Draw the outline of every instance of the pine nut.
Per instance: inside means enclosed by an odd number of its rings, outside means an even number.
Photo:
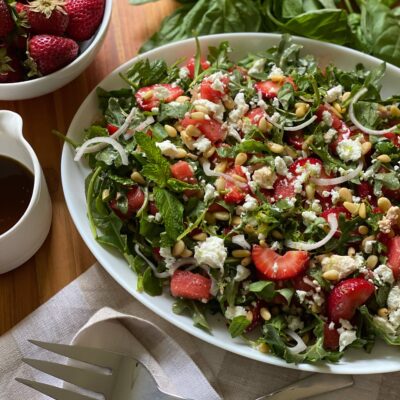
[[[276,82],[282,82],[285,78],[285,76],[283,75],[273,75],[270,77],[271,81]]]
[[[338,192],[339,195],[342,200],[348,202],[352,202],[352,192],[347,188],[340,188]]]
[[[103,201],[107,201],[109,199],[110,195],[110,190],[108,189],[104,189],[102,192],[102,199]]]
[[[184,130],[180,132],[180,134],[181,138],[186,147],[187,147],[191,150],[195,149],[193,145],[194,141],[191,136],[188,135],[186,131],[187,130]]]
[[[398,107],[395,105],[391,105],[390,108],[390,112],[392,116],[396,117],[400,117],[400,111],[399,107]]]
[[[338,104],[340,103],[335,102],[334,101],[333,106],[339,113],[342,113],[342,109],[340,105]]]
[[[258,123],[258,128],[262,131],[260,132],[265,133],[269,132],[272,127],[272,125],[267,121],[265,117],[261,117]]]
[[[267,146],[271,152],[278,154],[281,154],[284,150],[284,146],[281,145],[276,143],[270,142],[266,144],[268,145]]]
[[[131,179],[135,182],[143,185],[144,184],[146,183],[145,179],[143,177],[139,172],[135,171],[131,173]]]
[[[339,279],[339,272],[335,270],[328,270],[322,274],[322,277],[327,280],[331,281],[335,281]]]
[[[276,230],[273,230],[271,233],[274,238],[277,239],[283,239],[283,235],[281,234],[282,233]]]
[[[180,132],[184,131],[185,129],[178,121],[174,126],[177,131]]]
[[[341,97],[341,101],[344,102],[345,102],[350,98],[351,94],[351,92],[345,92]]]
[[[267,308],[263,307],[260,310],[260,314],[263,320],[268,321],[271,319],[271,314],[269,310]]]
[[[285,146],[285,154],[293,158],[294,159],[298,157],[298,155],[296,151],[292,148],[289,146]]]
[[[390,156],[386,154],[383,154],[377,157],[378,162],[379,161],[385,163],[390,163],[391,161],[391,160]]]
[[[308,344],[310,340],[310,337],[307,331],[302,337],[303,342],[306,344]]]
[[[242,221],[241,217],[237,216],[233,216],[232,219],[232,225],[237,226],[241,224],[242,222]]]
[[[251,257],[245,257],[241,260],[240,264],[244,267],[248,266],[252,261]]]
[[[235,103],[233,99],[230,97],[226,98],[223,102],[223,103],[226,109],[231,110],[235,107]]]
[[[262,247],[266,248],[267,246],[267,245],[266,241],[262,239],[262,240],[259,241],[259,245]]]
[[[257,350],[263,353],[269,353],[270,351],[270,346],[269,348],[268,344],[264,343],[260,343],[257,347]]]
[[[380,197],[377,202],[378,207],[384,212],[387,212],[392,206],[391,202],[388,198],[384,197]]]
[[[244,183],[248,182],[247,181],[247,179],[246,178],[241,176],[237,174],[232,174],[232,178],[233,178],[238,181]]]
[[[374,241],[376,239],[374,235],[371,235],[366,237],[362,240],[361,244],[361,248],[365,253],[367,243],[370,241]]]
[[[221,191],[225,190],[226,183],[224,178],[222,177],[218,177],[215,182],[215,186],[217,190],[217,191]]]
[[[187,157],[191,159],[196,161],[197,159],[198,161],[198,156],[194,154],[190,153],[187,153]]]
[[[359,204],[346,201],[343,204],[343,205],[349,212],[353,214],[357,214],[359,210],[360,206]]]
[[[202,133],[201,132],[198,128],[193,125],[188,125],[186,128],[186,133],[191,137],[197,137],[201,136]]]
[[[295,106],[296,107],[295,114],[297,118],[302,118],[307,112],[310,107],[309,104],[305,103],[296,103]]]
[[[306,151],[311,143],[313,142],[314,138],[314,136],[312,135],[310,136],[306,139],[302,145],[302,150]]]
[[[149,90],[145,92],[142,96],[143,100],[147,100],[151,98],[154,94],[154,91],[153,90]]]
[[[207,159],[213,155],[215,153],[216,149],[214,146],[212,146],[203,153],[203,157],[207,158]]]
[[[247,154],[245,153],[238,153],[236,157],[235,158],[235,165],[241,165],[245,164],[248,158]]]
[[[341,113],[339,112],[338,111],[336,108],[332,107],[331,110],[339,119],[342,119],[343,118]]]
[[[232,256],[236,258],[242,258],[250,256],[250,251],[245,249],[237,249],[232,251]]]
[[[170,125],[166,124],[165,126],[164,124],[164,128],[167,133],[169,137],[176,137],[177,135],[177,129]]]
[[[365,203],[361,203],[359,209],[358,213],[361,218],[364,219],[367,217],[367,211]]]
[[[191,116],[192,119],[197,120],[204,120],[205,118],[205,113],[198,111],[194,112],[192,112],[190,116]]]
[[[210,224],[215,224],[216,220],[214,214],[209,212],[208,211],[205,215],[205,220]]]
[[[367,258],[366,263],[366,265],[368,269],[374,269],[378,263],[379,260],[377,256],[375,255],[371,255]]]
[[[193,239],[197,241],[205,241],[207,238],[207,234],[203,232],[192,236]]]
[[[221,173],[225,172],[225,171],[227,167],[227,162],[228,161],[224,160],[222,161],[215,166],[214,171],[217,172],[221,172]]]
[[[188,249],[186,247],[185,250],[182,252],[181,257],[184,258],[192,257],[193,253],[194,252]]]
[[[305,188],[306,196],[308,200],[313,200],[315,195],[315,186],[312,184],[307,184]]]
[[[368,141],[367,141],[361,144],[362,154],[362,155],[366,155],[367,154],[371,151],[372,147],[372,143]]]
[[[178,148],[175,154],[175,158],[179,159],[184,158],[187,156],[187,151],[182,148]]]
[[[378,316],[385,318],[389,315],[389,310],[387,308],[383,307],[384,308],[380,308],[377,312]]]
[[[248,319],[251,323],[253,319],[253,315],[252,311],[248,311],[246,315],[247,321]]]
[[[179,103],[183,103],[188,101],[191,99],[187,96],[179,96],[175,101]]]
[[[207,114],[209,113],[209,109],[206,107],[202,105],[197,105],[194,107],[196,111],[201,112],[205,113],[203,114]]]
[[[184,240],[178,240],[173,247],[172,252],[171,251],[172,256],[176,257],[181,255],[185,249],[186,247],[184,242],[182,241]]]
[[[365,235],[368,234],[369,230],[367,226],[363,225],[360,225],[358,229],[358,231],[361,235]]]
[[[246,233],[251,234],[255,232],[254,227],[249,224],[246,224],[244,227],[245,234]]]
[[[348,252],[348,256],[354,256],[356,253],[356,251],[354,247],[349,247]]]
[[[229,212],[219,211],[218,212],[214,212],[213,214],[216,220],[225,221],[229,221],[230,217],[230,213]]]

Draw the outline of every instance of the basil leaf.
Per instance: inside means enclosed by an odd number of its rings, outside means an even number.
[[[228,329],[230,334],[232,338],[234,338],[241,335],[246,329],[250,324],[250,320],[247,319],[246,316],[241,315],[234,318],[233,319],[230,324]]]
[[[184,230],[183,221],[183,206],[181,202],[172,194],[166,190],[155,186],[154,191],[153,190],[156,205],[163,219],[166,231],[166,236],[163,240],[163,247],[168,242],[170,246],[175,243],[180,233]]]

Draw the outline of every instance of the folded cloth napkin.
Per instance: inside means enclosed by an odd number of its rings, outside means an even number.
[[[187,378],[191,386],[190,398],[206,399],[198,396],[210,393],[209,399],[218,399],[218,392],[222,398],[228,400],[251,400],[301,378],[309,374],[290,369],[280,368],[244,358],[217,348],[187,334],[156,315],[142,305],[116,283],[97,263],[11,330],[0,338],[0,400],[44,400],[48,398],[14,381],[15,376],[60,385],[60,382],[25,365],[20,361],[24,357],[28,357],[54,360],[58,357],[27,343],[28,338],[52,342],[68,343],[77,338],[76,333],[87,323],[86,329],[96,323],[106,323],[121,324],[131,332],[135,332],[140,319],[149,321],[159,334],[165,334],[167,339],[163,339],[158,346],[154,347],[150,338],[140,334],[141,345],[150,351],[151,355],[169,380],[170,369],[180,371],[180,377],[172,377],[171,384],[180,387],[185,372],[181,363],[190,366],[195,375]],[[338,400],[344,398],[355,400],[398,400],[400,391],[400,373],[355,376],[355,386],[315,397],[319,400]],[[169,350],[164,341],[184,350],[182,358],[173,358],[174,347]],[[112,311],[103,307],[110,307],[119,312]],[[110,345],[117,343],[110,338]],[[147,327],[142,327],[143,331],[148,332]]]

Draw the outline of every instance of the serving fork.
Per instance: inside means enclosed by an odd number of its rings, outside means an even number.
[[[48,361],[24,358],[23,361],[34,368],[91,392],[102,394],[105,400],[127,400],[131,399],[146,400],[191,400],[167,393],[157,385],[153,377],[143,364],[131,357],[96,348],[50,343],[33,340],[29,341],[34,344],[49,351],[99,368],[91,369],[57,363]],[[314,374],[278,390],[256,399],[257,400],[299,400],[353,385],[352,376],[342,375]],[[91,395],[76,392],[71,390],[17,377],[16,380],[56,400],[96,400]]]

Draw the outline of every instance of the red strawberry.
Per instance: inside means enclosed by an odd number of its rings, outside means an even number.
[[[74,40],[67,38],[51,35],[34,35],[28,42],[28,50],[31,60],[33,60],[38,72],[43,75],[47,75],[60,69],[73,61],[77,57],[79,49],[78,45]]]
[[[279,177],[281,178],[278,178],[274,185],[274,196],[276,200],[295,197],[296,195],[294,184],[295,178],[290,178],[290,179],[283,177]]]
[[[286,77],[280,82],[275,82],[271,80],[257,82],[254,84],[254,88],[255,88],[257,92],[261,92],[264,97],[268,98],[272,98],[276,97],[280,88],[286,83],[290,83],[296,91],[297,87],[291,77]]]
[[[4,37],[8,35],[14,28],[15,25],[11,15],[11,13],[8,6],[6,1],[4,0],[0,0],[0,37]]]
[[[192,57],[187,61],[186,67],[189,71],[189,75],[188,75],[192,80],[194,77],[195,63],[195,59],[196,58]],[[210,64],[205,58],[201,57],[200,64],[200,72],[201,72],[209,68],[210,66]]]
[[[297,150],[301,150],[305,140],[302,130],[298,130],[300,131],[292,132],[287,136],[287,140],[289,144],[295,148]]]
[[[170,283],[170,288],[172,296],[177,297],[181,297],[189,299],[198,300],[208,300],[211,296],[210,292],[211,284],[211,279],[202,275],[188,271],[177,270],[172,277]]]
[[[138,90],[135,96],[136,100],[141,108],[146,111],[150,111],[154,108],[159,106],[160,102],[162,101],[166,103],[173,101],[184,93],[183,89],[178,86],[173,86],[170,84],[156,84],[150,86],[144,87]]]
[[[109,134],[110,135],[114,134],[119,128],[116,126],[112,124],[107,124],[107,127],[106,127]]]
[[[227,203],[234,204],[239,204],[243,202],[247,193],[249,192],[248,186],[240,186],[234,182],[226,179],[225,184],[225,188],[229,191],[224,195],[224,199]],[[246,179],[246,176],[241,166],[236,165],[236,166],[232,168],[226,172],[228,175],[232,176],[236,175]]]
[[[330,293],[327,302],[327,309],[329,320],[338,323],[340,319],[349,320],[353,317],[358,307],[364,304],[374,292],[375,288],[373,284],[362,278],[351,278],[342,281],[337,284]]]
[[[400,236],[395,236],[388,241],[388,255],[387,253],[388,258],[387,265],[392,269],[393,273],[394,276],[396,280],[400,278]]]
[[[324,326],[324,348],[330,350],[336,350],[339,346],[339,335],[338,331],[334,328],[335,329],[329,329],[329,325],[325,323]]]
[[[128,204],[128,208],[127,213],[123,214],[118,207],[116,199],[111,200],[109,204],[115,213],[122,219],[128,219],[137,211],[141,208],[144,202],[144,194],[139,186],[134,186],[126,193]]]
[[[77,41],[83,41],[91,38],[100,24],[102,20],[104,12],[105,0],[67,0],[65,6],[67,12],[69,16],[69,23],[67,29],[68,36]]]
[[[202,99],[206,99],[212,102],[218,102],[228,93],[229,89],[228,85],[229,81],[229,77],[228,76],[224,76],[219,79],[222,83],[223,87],[222,91],[214,89],[213,87],[213,83],[210,79],[206,78],[201,82],[200,89],[200,96]]]
[[[255,125],[259,125],[258,124],[261,118],[265,116],[265,112],[262,108],[258,107],[249,111],[246,115],[246,117],[250,119],[251,124]]]
[[[188,162],[181,160],[176,163],[170,166],[172,176],[176,179],[183,181],[188,182],[192,181],[194,177],[194,173],[192,168]]]
[[[23,80],[23,70],[16,53],[13,51],[4,47],[0,48],[0,83],[7,83],[18,82]]]
[[[320,105],[315,114],[317,115],[318,121],[323,121],[323,116],[325,111],[329,112],[331,116],[332,120],[332,128],[339,130],[342,126],[342,122],[338,116],[332,111],[332,107],[330,105],[326,104],[324,105]]]
[[[294,278],[303,272],[306,268],[309,257],[308,252],[304,251],[288,251],[282,256],[278,254],[270,248],[254,245],[252,251],[252,259],[257,269],[265,280],[281,280]]]
[[[62,36],[65,32],[69,21],[69,17],[64,7],[64,1],[58,0],[36,0],[27,5],[17,2],[16,9],[19,14],[26,13],[27,24],[34,33],[52,34],[58,36]]]

